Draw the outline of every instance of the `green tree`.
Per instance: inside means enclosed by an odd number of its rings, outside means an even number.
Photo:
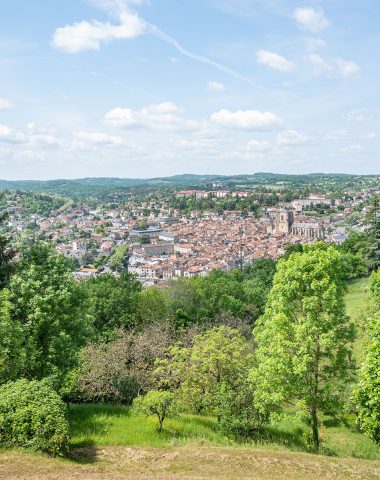
[[[16,320],[12,318],[12,304],[11,306],[9,291],[5,289],[0,292],[0,384],[5,383],[10,380],[14,380],[18,378],[23,364],[25,360],[25,353],[23,349],[23,343],[24,335],[21,324]]]
[[[141,284],[125,271],[118,278],[111,274],[107,274],[92,278],[82,284],[82,294],[86,301],[87,311],[92,319],[94,329],[96,334],[104,338],[108,338],[112,336],[115,329],[122,328],[130,328],[133,322],[136,306],[138,293],[141,289]]]
[[[135,411],[140,414],[148,416],[154,415],[157,416],[158,422],[158,432],[161,433],[164,421],[168,417],[177,415],[177,406],[175,394],[169,391],[161,390],[150,390],[145,396],[136,398],[133,403]]]
[[[367,348],[366,357],[359,375],[359,381],[355,391],[355,397],[357,404],[358,417],[360,426],[368,436],[374,440],[377,444],[380,444],[380,318],[379,314],[380,302],[380,271],[371,275],[371,291],[374,303],[375,314],[375,318],[370,321],[369,328],[370,341]]]
[[[129,256],[128,254],[129,250],[128,246],[118,246],[113,249],[112,254],[109,260],[109,265],[112,271],[120,272],[127,269],[128,264]]]
[[[177,393],[183,405],[198,413],[202,412],[217,415],[219,423],[222,417],[222,413],[227,411],[226,407],[221,400],[224,395],[238,392],[247,378],[249,369],[253,366],[253,357],[249,345],[237,330],[231,329],[225,326],[221,326],[207,331],[202,335],[198,335],[194,338],[192,347],[186,348],[175,346],[170,350],[167,358],[157,362],[156,375],[162,388],[177,389]]]
[[[370,226],[368,233],[369,233],[369,239],[370,243],[368,251],[368,257],[370,265],[370,268],[376,271],[380,265],[380,196],[375,195],[371,198],[370,207],[365,219]]]
[[[52,247],[45,244],[38,243],[23,252],[18,273],[12,277],[9,288],[11,301],[13,306],[12,315],[13,320],[21,324],[24,335],[23,349],[25,349],[26,361],[22,372],[25,377],[39,379],[53,375],[60,379],[64,373],[75,365],[78,350],[84,344],[87,332],[87,319],[84,313],[83,297],[72,275],[70,262],[64,257],[55,253]]]
[[[0,290],[6,286],[9,282],[10,276],[13,270],[13,264],[12,262],[15,256],[15,251],[11,248],[10,244],[10,240],[9,236],[5,232],[5,225],[7,217],[6,213],[0,213]],[[0,192],[0,200],[2,196]]]
[[[157,322],[162,322],[167,319],[168,311],[164,292],[156,287],[151,287],[139,292],[137,300],[136,317],[138,324],[151,324]]]
[[[318,451],[320,442],[318,412],[335,413],[342,403],[344,390],[350,378],[352,344],[354,337],[354,328],[345,311],[344,295],[345,289],[345,263],[341,254],[333,247],[329,247],[322,243],[318,243],[311,246],[304,247],[303,252],[291,254],[288,260],[280,260],[274,280],[274,284],[263,316],[258,322],[254,334],[257,345],[256,353],[257,367],[251,371],[251,379],[255,387],[255,400],[258,406],[274,408],[295,402],[297,406],[310,414],[314,449]]]

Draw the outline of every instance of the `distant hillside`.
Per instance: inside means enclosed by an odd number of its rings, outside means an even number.
[[[355,184],[358,179],[370,178],[374,176],[362,176],[346,174],[334,174],[316,173],[304,175],[296,175],[265,173],[260,172],[250,175],[225,176],[221,175],[201,175],[187,174],[146,179],[118,178],[86,178],[69,180],[65,179],[49,180],[45,181],[31,180],[12,181],[0,180],[0,190],[18,190],[38,192],[45,192],[71,196],[77,196],[88,194],[104,193],[136,187],[144,187],[163,186],[183,188],[206,185],[217,181],[226,186],[241,186],[270,185],[282,183],[293,185],[314,184],[330,182],[335,183]]]

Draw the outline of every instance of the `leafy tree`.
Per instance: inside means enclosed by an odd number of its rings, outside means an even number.
[[[18,273],[13,276],[9,287],[10,291],[10,299],[13,305],[12,317],[14,321],[21,324],[24,336],[23,346],[26,360],[22,374],[27,378],[35,378],[39,379],[53,375],[60,379],[64,373],[74,366],[79,348],[84,344],[87,332],[87,319],[84,312],[83,297],[72,275],[70,262],[64,257],[55,253],[52,247],[42,243],[38,243],[23,252]]]
[[[5,224],[7,217],[7,213],[0,213],[0,290],[6,286],[9,282],[10,276],[13,270],[13,264],[12,262],[15,256],[15,251],[11,248],[10,244],[10,240],[9,236],[2,231],[5,229]],[[0,192],[0,200],[2,196]]]
[[[133,320],[138,294],[142,285],[129,274],[124,271],[119,277],[109,274],[101,275],[90,279],[82,284],[82,294],[86,301],[87,311],[93,321],[93,326],[96,335],[104,338],[108,338],[112,337],[114,330],[120,328],[129,328],[133,325]]]
[[[329,247],[322,243],[304,247],[303,252],[291,254],[288,260],[280,260],[264,316],[258,321],[255,331],[257,366],[251,373],[251,379],[255,387],[255,402],[264,409],[273,408],[295,401],[297,406],[310,413],[314,448],[317,452],[320,446],[318,412],[333,413],[342,405],[344,387],[350,378],[352,344],[354,337],[354,328],[345,311],[344,295],[345,289],[345,264],[341,254],[333,247]]]
[[[175,394],[169,391],[161,390],[150,390],[145,396],[136,398],[133,405],[136,412],[147,416],[156,415],[158,419],[158,432],[161,434],[164,420],[168,417],[177,415],[177,406]]]
[[[366,218],[370,225],[369,234],[370,241],[370,245],[369,249],[368,256],[370,263],[371,268],[375,270],[379,269],[380,263],[380,196],[374,195],[371,200],[370,208]]]
[[[163,322],[168,317],[168,309],[164,292],[156,287],[151,287],[141,291],[138,295],[137,301],[136,316],[138,324],[150,324],[158,322]]]
[[[126,246],[119,246],[114,248],[111,256],[109,261],[109,265],[112,271],[121,272],[127,269],[129,256],[128,257],[129,248]]]
[[[379,314],[380,302],[380,271],[371,275],[371,291],[376,313],[375,318],[370,321],[369,328],[370,341],[367,348],[366,357],[359,376],[359,382],[355,390],[355,398],[357,403],[358,417],[360,426],[369,437],[373,439],[376,443],[380,444],[380,342],[380,318]]]
[[[219,423],[223,412],[227,412],[225,401],[221,402],[222,397],[228,393],[230,395],[238,393],[248,375],[248,371],[252,366],[253,358],[248,344],[238,331],[224,326],[208,330],[202,335],[197,335],[194,339],[192,347],[186,348],[176,345],[168,353],[167,358],[157,362],[157,369],[155,373],[162,388],[177,389],[177,393],[182,403],[198,413],[203,412],[217,415]]]
[[[21,324],[16,320],[12,318],[12,307],[11,305],[9,291],[5,289],[0,292],[0,384],[5,383],[8,381],[17,379],[25,359],[24,351],[22,347],[24,334]]]

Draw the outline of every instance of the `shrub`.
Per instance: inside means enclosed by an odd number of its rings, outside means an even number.
[[[67,407],[58,395],[46,381],[30,381],[24,379],[8,383],[0,387],[0,443],[5,446],[19,446],[46,452],[55,456],[64,454],[68,451],[69,437],[69,427],[67,419]]]

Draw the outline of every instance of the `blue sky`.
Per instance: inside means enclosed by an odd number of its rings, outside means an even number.
[[[284,0],[13,0],[1,4],[0,27],[0,179],[77,178],[87,176],[148,177],[186,173],[242,174],[263,171],[294,173],[322,172],[380,173],[379,149],[380,143],[380,8],[377,0],[317,0],[308,2]]]

